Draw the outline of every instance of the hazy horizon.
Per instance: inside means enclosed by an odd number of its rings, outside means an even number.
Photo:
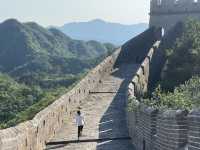
[[[47,27],[62,27],[68,24],[79,23],[84,23],[91,22],[96,20],[100,20],[105,22],[108,23],[114,23],[124,25],[130,26],[128,25],[132,26],[130,25],[145,24],[149,24],[149,22],[140,22],[129,24],[127,24],[119,22],[113,22],[111,21],[98,18],[94,18],[96,19],[86,20],[79,21],[65,22],[64,24],[58,25],[45,25],[47,26],[44,25],[42,26]],[[7,20],[12,19],[14,19],[21,22],[22,23],[34,22],[40,24],[41,25],[43,25],[39,23],[39,22],[32,20],[34,21],[22,21],[16,18],[8,18],[0,22],[1,23],[2,23]]]
[[[112,22],[112,21],[99,18],[95,18],[93,19],[87,20],[77,21],[67,22],[63,24],[63,25],[71,23],[80,23],[89,22],[93,21],[98,20],[104,21],[108,23],[114,23],[125,25],[129,25],[142,24],[147,24],[150,22],[140,22],[132,23],[128,23],[114,22],[115,21]]]
[[[150,1],[142,0],[138,0],[134,2],[131,0],[126,0],[126,3],[122,0],[114,1],[116,0],[87,0],[83,1],[79,0],[63,0],[53,1],[45,0],[41,1],[37,0],[7,0],[2,2],[0,6],[0,22],[13,18],[18,20],[21,22],[29,22],[31,21],[36,22],[44,26],[61,26],[67,23],[76,22],[85,22],[97,19],[105,20],[107,22],[111,22],[129,25],[140,23],[148,23],[149,18],[148,14],[150,5]]]

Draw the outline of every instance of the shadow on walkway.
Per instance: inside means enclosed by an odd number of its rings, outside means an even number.
[[[115,77],[123,79],[123,81],[113,100],[111,104],[101,119],[99,125],[99,138],[107,138],[124,137],[128,137],[128,131],[126,123],[126,95],[126,89],[128,86],[138,67],[138,65],[134,64],[125,64],[121,66],[120,67],[120,68],[111,75],[115,76]],[[134,150],[134,148],[132,144],[130,139],[126,139],[128,140],[120,140],[114,141],[116,140],[110,140],[102,142],[98,142],[97,149],[98,150],[112,150],[116,149],[123,150]]]
[[[62,148],[68,145],[69,144],[61,144],[57,145],[53,145],[48,148],[44,149],[47,150],[52,150],[60,148]]]
[[[126,140],[130,140],[130,137],[120,137],[116,138],[105,138],[99,139],[101,138],[97,139],[89,139],[81,140],[77,141],[79,140],[64,141],[60,141],[50,142],[45,145],[48,145],[52,147],[45,149],[48,150],[55,149],[64,147],[68,145],[68,144],[77,143],[77,144],[81,143],[85,143],[98,142],[114,141],[120,140],[121,141]]]
[[[46,150],[51,150],[61,148],[73,143],[86,143],[97,142],[97,145],[96,150],[113,150],[117,149],[122,150],[135,150],[132,144],[131,145],[131,140],[128,134],[128,131],[126,123],[126,94],[126,90],[139,65],[135,64],[126,64],[122,65],[110,75],[119,78],[123,80],[118,91],[113,92],[105,91],[102,92],[96,91],[89,94],[112,94],[112,95],[116,93],[110,105],[102,117],[99,123],[99,138],[97,139],[86,139],[78,141],[77,140],[63,141],[58,141],[47,143],[48,147]]]

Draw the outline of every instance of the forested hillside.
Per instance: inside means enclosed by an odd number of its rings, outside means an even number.
[[[162,71],[161,81],[159,81],[159,85],[153,93],[151,99],[144,100],[144,103],[153,107],[160,108],[183,109],[190,110],[197,107],[200,108],[200,22],[195,20],[190,19],[185,22],[179,23],[169,32],[163,40],[160,48],[165,51],[165,56],[166,62],[164,67]]]
[[[112,53],[114,49],[114,45],[107,43],[103,44],[93,41],[84,42],[79,40],[72,39],[56,29],[47,29],[42,27],[35,23],[21,23],[14,19],[10,19],[0,24],[0,113],[0,124],[2,128],[14,125],[22,121],[32,118],[36,113],[44,108],[54,101],[59,96],[65,92],[87,73],[87,71],[99,63],[106,56]]]
[[[196,75],[200,75],[200,22],[195,20],[190,19],[183,23],[180,23],[176,25],[174,29],[170,32],[169,33],[163,43],[164,43],[162,48],[165,52],[166,58],[166,63],[162,73],[162,80],[161,84],[164,89],[169,90],[173,90],[175,86],[177,86],[184,83],[185,81],[190,79],[191,77]]]

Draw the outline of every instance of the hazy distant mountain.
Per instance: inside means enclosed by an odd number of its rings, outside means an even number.
[[[78,22],[65,24],[65,25],[59,28],[62,31],[67,35],[68,35],[73,38],[76,39],[88,41],[89,40],[94,40],[102,42],[110,42],[116,45],[120,45],[143,31],[147,28],[148,28],[148,24],[144,23],[137,24],[131,25],[122,25],[124,24],[106,22],[102,20],[101,20],[98,19],[87,22]]]

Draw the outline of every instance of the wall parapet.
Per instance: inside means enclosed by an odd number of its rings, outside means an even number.
[[[150,49],[140,66],[137,71],[128,87],[129,96],[136,97],[138,98],[141,97],[147,92],[148,88],[149,77],[150,69],[151,62],[154,54],[155,50],[157,50],[160,44],[160,41],[156,41],[152,47]]]
[[[196,12],[200,13],[199,8],[200,10],[200,1],[190,0],[151,0],[151,13],[159,13],[163,14],[164,13],[168,14],[173,13],[185,13]]]
[[[139,104],[136,109],[132,112],[127,112],[127,123],[129,130],[129,134],[132,139],[133,144],[135,145],[136,149],[141,150],[152,150],[152,146],[153,148],[155,144],[155,139],[156,127],[158,111],[157,109],[151,108],[141,104],[139,99],[144,96],[148,89],[149,75],[150,71],[150,67],[153,56],[155,52],[158,48],[160,44],[160,41],[155,41],[155,42],[148,52],[137,71],[128,87],[127,92],[127,98],[130,99],[135,99]]]
[[[165,34],[166,33],[178,23],[186,20],[189,18],[200,20],[200,0],[151,0],[150,9],[150,14],[149,12],[150,18],[149,26],[152,27],[161,27],[165,30]]]
[[[156,149],[158,150],[162,149],[163,150],[168,149],[177,150],[175,149],[180,149],[185,147],[187,143],[187,139],[188,127],[187,116],[188,112],[184,110],[167,110],[163,112],[160,112],[157,119],[157,124],[156,145]]]
[[[194,109],[193,112],[192,110],[188,116],[188,122],[189,126],[188,135],[188,150],[196,150],[200,149],[200,109]]]
[[[127,110],[127,123],[130,137],[132,138],[132,142],[135,146],[137,150],[196,150],[200,150],[200,110],[196,109],[189,112],[185,110],[167,110],[169,109],[164,110],[160,109],[152,108],[144,104],[140,101],[140,97],[142,97],[146,91],[146,86],[148,86],[148,82],[150,78],[149,68],[152,68],[153,63],[152,63],[155,58],[154,55],[157,51],[160,43],[158,40],[150,50],[148,54],[144,60],[141,64],[137,72],[134,76],[132,80],[129,84],[127,90],[127,102],[130,98],[136,104],[133,109],[129,113]]]

